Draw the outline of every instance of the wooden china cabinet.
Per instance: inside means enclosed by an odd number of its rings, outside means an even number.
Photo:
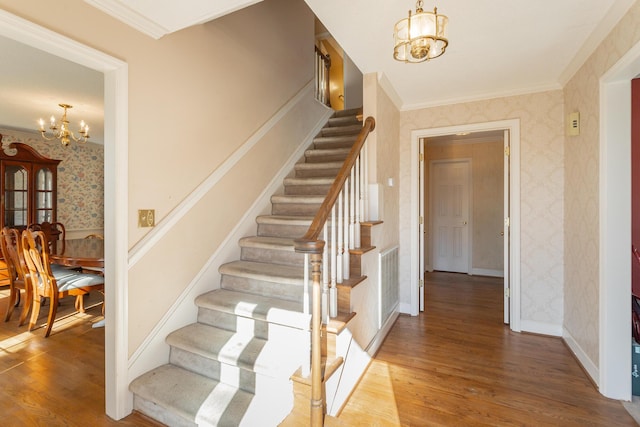
[[[32,223],[55,222],[57,211],[57,168],[60,160],[50,159],[43,156],[30,146],[20,143],[11,143],[4,150],[0,148],[0,222],[1,226],[23,229]],[[8,284],[8,277],[4,261],[0,259],[0,286]],[[0,134],[0,147],[2,139]]]
[[[44,157],[31,147],[21,143],[12,143],[4,150],[0,150],[0,225],[22,229],[33,223],[55,222],[57,213],[57,168],[60,161]]]

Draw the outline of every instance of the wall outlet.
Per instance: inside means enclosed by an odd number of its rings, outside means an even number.
[[[155,226],[155,209],[142,209],[138,211],[138,228],[151,227]]]

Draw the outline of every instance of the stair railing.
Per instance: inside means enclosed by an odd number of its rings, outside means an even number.
[[[337,316],[338,309],[337,284],[349,278],[349,250],[360,246],[360,223],[366,196],[367,178],[366,157],[364,148],[367,136],[375,127],[374,117],[367,117],[357,138],[308,230],[302,238],[295,240],[295,251],[305,254],[305,295],[308,295],[307,280],[311,279],[311,357],[310,366],[302,366],[303,376],[311,375],[311,426],[322,426],[324,421],[324,395],[322,391],[322,347],[321,332],[322,324],[327,324],[330,318]],[[305,314],[309,309],[309,300],[307,296],[304,301]],[[331,242],[328,247],[325,242]]]
[[[330,107],[330,85],[329,87],[331,60],[328,54],[324,55],[316,45],[315,50],[315,97],[317,100]]]

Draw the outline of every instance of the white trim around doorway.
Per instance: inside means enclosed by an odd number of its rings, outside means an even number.
[[[105,238],[105,386],[106,414],[115,419],[122,418],[131,412],[132,400],[128,387],[128,318],[127,314],[128,248],[127,216],[128,202],[128,67],[127,63],[0,9],[0,35],[9,38],[95,70],[104,73],[104,227]]]
[[[511,139],[509,163],[510,167],[510,221],[511,233],[510,255],[511,265],[509,270],[511,287],[510,326],[512,331],[520,332],[521,324],[520,280],[520,124],[519,118],[508,120],[415,130],[411,132],[411,163],[410,234],[411,262],[410,293],[411,315],[417,315],[419,311],[419,280],[423,274],[419,270],[419,224],[419,149],[421,138],[449,135],[464,132],[472,132],[498,130],[509,130]]]
[[[631,378],[629,371],[631,364],[631,258],[631,164],[629,160],[631,156],[631,80],[640,74],[640,43],[636,43],[600,80],[600,147],[599,178],[600,211],[599,286],[599,362],[596,380],[600,391],[604,396],[615,399],[631,400]]]

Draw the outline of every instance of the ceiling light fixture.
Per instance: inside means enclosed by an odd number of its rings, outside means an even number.
[[[449,19],[445,16],[437,13],[437,8],[432,12],[424,12],[422,6],[424,5],[422,0],[416,1],[416,10],[414,15],[409,9],[408,17],[397,22],[394,27],[394,49],[393,58],[399,61],[413,63],[418,63],[439,57],[444,53],[448,44],[448,40],[445,36],[445,28]]]
[[[63,146],[68,146],[71,139],[80,143],[86,143],[89,138],[89,126],[83,121],[81,120],[79,132],[80,136],[76,136],[69,128],[69,122],[67,118],[67,110],[73,108],[70,104],[59,104],[59,106],[63,108],[64,112],[59,122],[56,122],[55,117],[52,115],[50,119],[50,123],[49,128],[54,136],[51,137],[47,136],[44,126],[44,119],[39,119],[39,130],[42,136],[42,138],[48,141],[56,139],[60,139]]]

